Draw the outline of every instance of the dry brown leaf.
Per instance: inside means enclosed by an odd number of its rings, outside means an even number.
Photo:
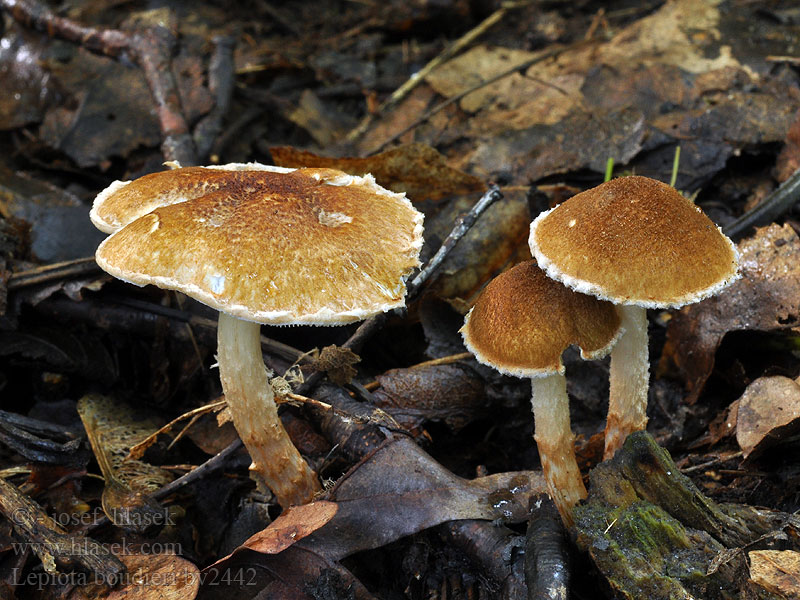
[[[197,595],[201,581],[201,576],[197,567],[189,561],[173,554],[138,554],[129,547],[124,551],[119,553],[117,557],[125,564],[127,570],[122,576],[118,585],[110,589],[106,586],[104,581],[89,574],[75,574],[74,579],[79,585],[67,596],[68,600],[95,600],[99,598],[106,600],[193,600]]]
[[[376,377],[381,387],[373,392],[377,406],[389,413],[400,424],[410,430],[421,427],[425,421],[443,421],[452,429],[457,431],[488,409],[483,380],[472,371],[455,364],[446,364],[410,368],[394,369]]]
[[[775,168],[777,180],[782,182],[789,178],[800,166],[800,110],[798,110],[794,120],[786,136],[786,142],[777,159]]]
[[[555,124],[581,104],[580,92],[584,77],[580,74],[559,72],[559,68],[554,69],[552,60],[540,66],[531,67],[526,74],[514,73],[489,85],[481,87],[467,94],[459,100],[459,107],[470,113],[483,112],[474,125],[475,133],[503,131],[509,129],[522,129],[537,124]],[[535,58],[537,54],[514,49],[480,45],[453,59],[427,76],[426,80],[438,93],[447,98],[466,92],[478,84]]]
[[[757,455],[777,441],[795,433],[800,427],[800,385],[794,380],[781,376],[760,377],[749,385],[739,400],[736,438],[745,458],[752,455]]]
[[[325,372],[330,380],[337,385],[344,385],[349,383],[356,374],[358,370],[353,366],[362,360],[355,352],[348,348],[331,345],[323,348],[321,352],[315,354],[310,366],[313,370]]]
[[[717,296],[687,307],[676,313],[669,323],[663,357],[674,364],[686,382],[689,393],[687,399],[690,404],[695,402],[713,369],[716,350],[727,332],[739,330],[773,331],[795,327],[800,317],[800,240],[789,225],[779,226],[774,224],[757,230],[754,236],[740,242],[738,246],[741,256],[742,278]]]
[[[339,481],[328,496],[338,509],[328,522],[277,554],[258,554],[243,546],[203,572],[207,575],[238,569],[243,566],[257,566],[258,585],[264,588],[280,582],[282,598],[304,593],[325,571],[336,571],[336,577],[353,584],[355,599],[371,597],[337,562],[356,552],[380,547],[398,539],[450,520],[461,519],[497,519],[518,522],[527,518],[530,498],[545,491],[543,476],[537,472],[502,473],[471,480],[462,479],[437,463],[408,438],[401,438],[383,446]],[[206,584],[203,589],[204,597],[225,599],[224,591]],[[289,527],[290,534],[294,523],[305,519],[292,517]],[[317,517],[321,520],[327,517],[327,508]]]
[[[334,110],[329,106],[321,101],[309,88],[302,92],[299,102],[295,108],[287,113],[287,118],[307,131],[310,136],[322,147],[329,146],[342,137],[355,125],[355,121],[350,116]]]
[[[370,172],[379,184],[396,192],[404,192],[414,201],[421,201],[426,199],[437,200],[449,196],[477,191],[484,191],[485,186],[480,179],[457,170],[448,165],[444,156],[433,148],[424,144],[413,143],[388,150],[366,158],[331,158],[319,156],[310,152],[288,147],[274,147],[269,149],[276,165],[286,167],[322,167],[335,168],[354,175],[363,175]]]
[[[336,503],[325,501],[318,501],[305,505],[291,507],[285,511],[265,529],[253,535],[243,543],[243,547],[265,554],[277,554],[321,527],[330,521],[336,513],[338,508]]]
[[[734,24],[752,20],[752,9],[742,5],[723,11],[718,2],[674,0],[616,30],[612,38],[576,44],[523,70],[514,69],[537,55],[508,47],[476,46],[435,69],[425,77],[425,84],[376,125],[359,144],[363,152],[375,147],[444,102],[459,99],[414,128],[412,139],[461,150],[451,164],[486,179],[502,176],[518,184],[548,176],[587,168],[601,173],[609,156],[618,164],[632,164],[639,174],[667,178],[675,143],[683,148],[679,185],[694,189],[726,166],[728,159],[750,146],[783,141],[800,103],[797,92],[765,68],[768,54],[791,53],[792,26],[770,31],[776,47],[742,47]],[[439,102],[430,99],[431,89],[439,94]]]
[[[112,590],[106,600],[192,600],[197,594],[200,584],[200,574],[198,568],[192,563],[178,556],[170,554],[147,555],[143,554],[127,554],[118,557],[126,564],[127,571],[122,585]]]
[[[750,561],[750,579],[757,586],[782,598],[795,600],[800,599],[800,553],[792,550],[757,550],[748,553]]]

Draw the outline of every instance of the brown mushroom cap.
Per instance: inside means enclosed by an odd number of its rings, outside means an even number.
[[[521,377],[540,377],[564,371],[561,355],[568,346],[577,344],[584,359],[599,358],[606,355],[621,334],[619,317],[613,305],[590,296],[577,293],[550,278],[532,261],[526,261],[501,274],[489,283],[466,318],[461,330],[466,346],[481,363],[491,366],[503,373]]]
[[[551,277],[578,291],[620,304],[634,304],[650,308],[680,307],[712,295],[728,285],[738,277],[738,254],[734,245],[702,211],[670,186],[646,177],[632,176],[615,179],[578,194],[550,211],[542,214],[532,223],[529,241],[532,254]]]
[[[99,266],[118,278],[139,285],[151,284],[183,292],[212,307],[242,319],[264,323],[329,325],[348,323],[404,305],[405,278],[419,263],[418,256],[422,243],[422,216],[403,195],[379,187],[370,176],[356,177],[332,169],[300,169],[289,172],[255,171],[213,171],[208,185],[209,170],[193,168],[168,171],[155,178],[164,189],[169,189],[162,179],[175,181],[179,188],[204,191],[204,195],[153,209],[104,240],[95,254]],[[150,190],[145,187],[136,193],[146,199]]]
[[[106,233],[112,233],[145,214],[157,208],[193,199],[214,191],[224,189],[231,185],[239,185],[250,177],[249,173],[255,171],[268,171],[282,173],[290,172],[294,169],[264,165],[257,163],[232,163],[224,165],[178,168],[146,175],[131,181],[115,181],[96,196],[90,214],[90,219],[97,228]],[[166,163],[173,166],[178,163]]]

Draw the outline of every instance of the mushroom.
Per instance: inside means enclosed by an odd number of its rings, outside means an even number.
[[[508,375],[532,378],[532,406],[535,423],[535,437],[548,490],[565,524],[569,527],[573,524],[572,509],[586,494],[574,453],[574,438],[570,426],[569,408],[562,353],[570,345],[578,345],[583,359],[595,359],[605,356],[621,334],[619,318],[612,304],[575,292],[547,277],[533,260],[519,264],[495,278],[487,285],[466,317],[461,331],[465,344],[478,361]]]
[[[605,435],[605,458],[612,457],[630,432],[645,429],[649,371],[646,308],[678,308],[718,293],[738,278],[738,253],[734,245],[702,211],[670,186],[646,177],[632,176],[612,180],[578,194],[556,207],[539,215],[531,225],[529,244],[533,256],[550,277],[579,292],[616,303],[625,333],[611,354],[609,407]]]
[[[331,169],[284,169],[247,165],[233,165],[229,168],[180,168],[151,175],[127,184],[117,184],[99,196],[92,210],[93,219],[115,232],[97,247],[97,265],[121,280],[141,286],[149,284],[180,291],[219,311],[218,358],[221,382],[235,426],[252,459],[251,471],[256,481],[272,491],[282,506],[307,502],[321,488],[317,478],[291,442],[280,421],[261,352],[259,324],[290,325],[335,325],[351,323],[404,305],[405,278],[419,263],[423,217],[404,196],[379,187],[371,176],[356,177]]]

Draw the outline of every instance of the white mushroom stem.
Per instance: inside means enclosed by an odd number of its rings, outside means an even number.
[[[649,386],[648,325],[645,308],[632,305],[617,305],[624,333],[611,352],[610,371],[610,386],[609,407],[605,432],[605,444],[604,459],[610,459],[622,445],[629,434],[635,431],[644,430],[647,422],[646,412]]]
[[[566,378],[562,375],[558,373],[532,379],[532,405],[535,423],[535,436],[548,492],[559,512],[566,527],[571,528],[574,522],[572,512],[575,505],[587,495],[576,460],[574,448],[574,436],[571,430],[568,398],[566,390]]]
[[[218,326],[218,360],[221,382],[234,425],[252,460],[251,473],[257,484],[264,485],[271,490],[282,507],[307,503],[320,488],[319,480],[292,443],[279,418],[272,388],[269,382],[261,351],[260,324],[239,319],[220,312]]]

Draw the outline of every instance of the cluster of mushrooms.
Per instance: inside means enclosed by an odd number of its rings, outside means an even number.
[[[127,182],[116,182],[96,197],[90,216],[96,227],[111,234],[96,250],[97,264],[116,278],[141,286],[150,284],[179,291],[219,311],[218,362],[223,390],[235,426],[252,459],[251,474],[258,485],[272,492],[281,506],[306,503],[320,490],[318,477],[300,455],[281,424],[261,352],[260,325],[342,325],[405,305],[405,279],[419,263],[424,218],[404,196],[378,186],[371,176],[357,177],[332,169],[289,169],[251,163],[206,167],[175,168]],[[507,374],[532,378],[535,436],[548,489],[566,525],[572,525],[572,508],[587,495],[576,462],[561,355],[567,346],[577,345],[584,359],[600,358],[611,352],[609,410],[606,429],[606,457],[612,456],[630,432],[645,428],[648,381],[646,308],[681,306],[715,294],[737,278],[738,258],[735,247],[703,213],[671,187],[641,176],[616,179],[577,195],[539,217],[531,224],[530,247],[535,260],[522,263],[490,281],[466,318],[462,332],[466,345],[479,361]]]
[[[561,353],[570,345],[577,345],[583,359],[597,359],[611,352],[609,406],[606,425],[604,459],[612,457],[630,432],[645,429],[649,374],[646,308],[678,308],[716,294],[738,278],[738,253],[735,246],[701,210],[670,186],[642,176],[617,178],[578,194],[533,220],[528,244],[535,260],[517,265],[489,283],[466,318],[462,333],[467,347],[479,361],[504,373],[532,379],[532,401],[537,445],[549,493],[567,527],[573,524],[572,509],[587,494],[575,458]]]

